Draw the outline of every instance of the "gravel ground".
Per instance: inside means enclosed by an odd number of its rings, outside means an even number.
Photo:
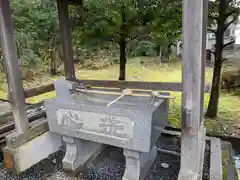
[[[31,168],[25,172],[18,176],[14,176],[3,168],[0,168],[0,179],[3,180],[121,180],[125,167],[125,161],[121,148],[109,147],[89,164],[88,163],[87,168],[76,177],[72,177],[68,175],[62,171],[61,160],[64,154],[64,149],[63,149],[46,159]],[[161,152],[159,151],[156,159],[145,180],[176,180],[179,171],[180,165],[180,156]],[[178,152],[180,151],[178,138],[169,136],[171,137],[161,137],[156,144],[158,148]],[[163,163],[167,163],[168,167],[163,168]],[[203,168],[208,168],[206,164]],[[208,171],[205,170],[206,175]]]
[[[210,141],[206,141],[205,150],[204,158],[203,173],[203,180],[209,180],[210,178],[210,160],[209,162],[210,158]]]

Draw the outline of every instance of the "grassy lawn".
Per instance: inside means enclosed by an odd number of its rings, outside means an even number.
[[[148,81],[171,82],[181,82],[181,65],[176,63],[162,64],[160,67],[150,62],[146,63],[147,66],[140,65],[139,58],[136,60],[129,60],[127,67],[127,80],[132,81]],[[221,93],[220,101],[219,116],[217,119],[206,119],[206,125],[209,131],[217,133],[221,133],[228,134],[238,133],[238,127],[237,129],[238,123],[240,128],[240,96],[235,95],[233,94]],[[77,65],[76,70],[77,77],[80,79],[86,79],[109,80],[114,80],[118,79],[118,74],[119,70],[118,66],[114,66],[106,69],[98,70],[90,70],[82,69]],[[179,127],[180,120],[179,119],[180,115],[180,111],[181,93],[172,92],[172,96],[176,96],[176,100],[171,100],[170,105],[170,111],[169,124],[174,127]],[[34,81],[24,82],[24,88],[31,88],[45,84],[51,83],[53,80],[59,77],[51,77],[45,73],[38,73]],[[53,91],[42,95],[27,99],[27,102],[35,103],[45,99],[53,97],[55,95]],[[6,98],[6,94],[7,86],[3,81],[0,85],[0,98]],[[212,68],[206,68],[206,83],[210,83],[212,76]],[[205,110],[208,103],[209,98],[209,94],[205,94]],[[4,79],[4,75],[0,73],[0,79]]]

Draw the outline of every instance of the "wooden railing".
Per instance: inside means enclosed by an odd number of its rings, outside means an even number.
[[[166,91],[181,92],[182,90],[182,83],[174,82],[153,82],[133,81],[115,81],[97,80],[76,80],[76,82],[82,82],[86,85],[90,85],[93,89],[96,89],[100,87],[115,88],[121,89],[126,88],[136,89],[147,90],[159,90]],[[25,90],[25,98],[28,98],[40,95],[54,90],[54,86],[53,84],[49,84],[47,85],[43,85],[43,86]],[[209,92],[210,88],[210,86],[205,86],[205,92]]]
[[[40,95],[54,90],[54,85],[52,84],[47,84],[49,85],[44,85],[39,87],[28,89],[24,91],[25,97],[26,98],[28,98]]]

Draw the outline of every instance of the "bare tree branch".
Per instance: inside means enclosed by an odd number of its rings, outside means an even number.
[[[218,20],[219,17],[216,15],[217,16],[213,15],[213,13],[209,14],[208,17],[209,19]]]
[[[147,33],[143,33],[145,34],[140,34],[132,37],[127,40],[127,42],[129,42],[138,38],[148,37]]]
[[[112,39],[108,39],[108,41],[116,43],[120,43],[119,42],[117,39],[113,38]]]
[[[85,8],[85,12],[89,13],[93,15],[99,20],[105,20],[114,25],[116,25],[116,22],[112,21],[112,20],[105,16],[102,16],[102,14],[95,11],[93,11],[89,9]]]
[[[211,54],[215,55],[215,51],[213,51],[209,49],[208,49]]]
[[[228,0],[229,1],[227,1],[229,5],[230,3],[234,1],[232,0]]]
[[[227,61],[229,59],[225,58],[222,58],[222,62]]]
[[[215,34],[216,34],[216,30],[209,28],[207,30]]]
[[[235,43],[235,40],[231,40],[231,41],[223,45],[223,49],[230,45],[231,45]]]
[[[238,13],[239,9],[238,11],[238,8],[236,8],[234,9],[225,15],[225,19],[229,19],[227,18],[233,15],[233,14]]]
[[[229,26],[237,20],[235,19],[234,19],[230,21],[224,25],[224,32],[227,28],[228,29]]]

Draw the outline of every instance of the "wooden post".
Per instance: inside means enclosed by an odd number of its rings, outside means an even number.
[[[20,69],[19,62],[17,59],[17,53],[15,44],[13,36],[13,29],[12,25],[11,12],[9,0],[0,0],[0,38],[4,61],[4,67],[8,82],[9,96],[11,100],[12,109],[15,123],[15,127],[18,134],[22,134],[26,132],[28,129],[28,121],[25,102],[24,91],[21,79],[21,74]]]
[[[205,145],[205,129],[203,123],[204,88],[205,76],[206,47],[206,40],[207,20],[208,10],[207,6],[208,2],[207,0],[184,0],[183,7],[183,57],[182,72],[183,82],[182,103],[181,126],[182,124],[181,167],[179,178],[184,180],[191,179],[201,179],[202,175],[203,160],[204,156],[203,156]]]
[[[62,46],[63,56],[65,76],[67,80],[75,80],[75,74],[73,57],[72,44],[72,35],[70,23],[69,18],[68,4],[68,0],[57,0],[58,13],[59,19],[59,23],[61,38],[61,42]]]

